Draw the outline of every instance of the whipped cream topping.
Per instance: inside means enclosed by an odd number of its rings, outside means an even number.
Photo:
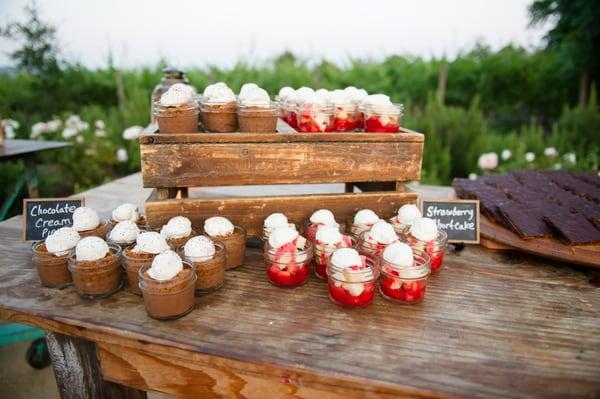
[[[330,210],[325,209],[321,209],[316,211],[311,215],[310,220],[311,223],[318,223],[328,225],[337,225],[335,218],[333,214]]]
[[[116,243],[131,243],[135,241],[140,233],[139,227],[132,221],[127,220],[122,222],[117,223],[112,229],[109,234],[109,239]]]
[[[270,215],[264,220],[264,228],[271,229],[279,227],[288,226],[288,220],[286,216],[282,213],[274,213]]]
[[[346,105],[351,103],[351,100],[346,90],[333,90],[330,94],[330,99],[333,104],[337,106],[342,105]]]
[[[374,94],[370,95],[363,100],[363,104],[365,111],[379,113],[398,113],[397,109],[388,96],[383,94]]]
[[[240,96],[239,98],[240,104],[245,106],[260,107],[269,107],[271,103],[270,97],[267,91],[261,88],[257,87],[258,88],[250,89],[245,93],[244,97]]]
[[[71,249],[75,247],[80,240],[80,236],[77,231],[70,227],[63,227],[56,230],[45,239],[45,244],[47,251],[57,256],[62,256],[67,254]]]
[[[331,263],[335,266],[341,268],[348,268],[354,266],[362,267],[362,260],[359,253],[355,249],[351,248],[340,248],[334,252],[331,258]]]
[[[304,86],[296,90],[296,95],[298,98],[298,100],[301,100],[309,96],[315,95],[313,94],[315,93],[314,89]]]
[[[369,209],[362,209],[357,212],[354,217],[354,224],[359,225],[370,225],[374,224],[380,220],[380,219],[375,212]]]
[[[280,89],[278,93],[277,98],[278,100],[285,101],[291,98],[291,97],[295,98],[296,96],[296,92],[292,87],[286,86]]]
[[[322,98],[328,101],[329,103],[331,93],[329,90],[322,88],[321,89],[317,89],[314,93],[315,96],[318,97]]]
[[[410,226],[418,219],[422,217],[422,215],[419,209],[416,205],[412,204],[406,204],[399,208],[397,218],[399,223]]]
[[[259,88],[258,84],[252,83],[247,83],[243,84],[240,90],[238,97],[240,99],[242,99],[252,91]]]
[[[276,249],[281,247],[287,244],[292,242],[298,238],[299,234],[296,230],[287,226],[283,226],[274,229],[269,236],[268,242],[271,247]]]
[[[342,242],[344,236],[340,233],[338,228],[330,225],[325,225],[319,228],[318,227],[316,234],[316,238],[317,242],[330,246],[334,246]]]
[[[128,220],[137,223],[140,218],[140,214],[137,205],[130,203],[125,203],[120,205],[112,211],[112,220],[119,222]]]
[[[76,259],[78,261],[94,261],[99,260],[105,257],[109,252],[109,248],[106,242],[101,238],[94,236],[90,236],[82,239],[77,243],[75,251]]]
[[[209,260],[213,257],[216,252],[216,249],[213,241],[209,238],[205,236],[196,236],[187,241],[184,247],[184,255],[194,262],[200,262]]]
[[[226,236],[234,232],[234,226],[227,218],[218,216],[207,218],[204,224],[204,230],[209,236],[214,237]]]
[[[374,279],[373,271],[369,268],[363,269],[359,269],[362,265],[362,260],[358,252],[351,248],[342,248],[335,251],[331,258],[331,263],[340,269],[333,274],[333,281],[335,286],[342,287],[353,296],[358,296],[362,294],[365,287],[363,283]]]
[[[143,232],[138,235],[136,240],[136,244],[132,251],[137,252],[141,252],[151,254],[157,254],[167,250],[170,248],[167,242],[163,236],[157,232]]]
[[[350,99],[351,102],[357,104],[362,104],[364,101],[368,96],[368,94],[366,90],[362,89],[358,89],[354,87],[351,86],[344,89]]]
[[[160,105],[168,107],[169,106],[177,106],[185,104],[191,102],[196,94],[194,89],[192,87],[182,83],[175,83],[164,93],[162,95],[160,99]]]
[[[413,266],[414,262],[413,252],[410,246],[405,243],[400,242],[396,242],[387,246],[384,250],[382,255],[384,260],[394,265],[394,266],[403,267]]]
[[[192,233],[192,226],[191,222],[188,218],[181,216],[177,216],[170,219],[167,224],[162,227],[160,233],[166,240],[173,239],[177,239],[187,237]]]
[[[236,97],[234,93],[226,84],[222,82],[215,83],[217,84],[207,86],[203,94],[202,101],[208,103],[226,103],[235,101]]]
[[[319,92],[320,93],[314,92],[316,93],[309,94],[305,96],[298,99],[299,104],[318,106],[323,107],[327,106],[331,104],[331,99],[330,101],[329,93]]]
[[[410,233],[416,238],[422,241],[433,241],[437,237],[438,233],[438,228],[436,222],[432,219],[424,217],[415,221],[410,228]]]
[[[98,227],[100,223],[99,217],[96,211],[91,208],[87,207],[79,207],[74,211],[73,216],[73,224],[72,228],[78,231],[85,231],[94,229]]]
[[[171,250],[167,250],[157,255],[153,260],[151,267],[147,270],[148,275],[155,280],[162,281],[166,281],[170,280],[183,270],[183,263],[181,258],[178,254]]]
[[[374,224],[366,235],[368,240],[374,241],[381,244],[390,244],[394,242],[398,241],[398,237],[392,225],[383,220],[380,220]]]

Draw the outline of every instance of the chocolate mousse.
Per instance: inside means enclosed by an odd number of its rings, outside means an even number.
[[[276,133],[277,125],[278,108],[276,104],[270,100],[269,94],[262,88],[252,86],[246,90],[242,90],[238,98],[239,103],[237,112],[239,124],[239,129],[241,132],[262,133]]]
[[[199,108],[194,89],[186,84],[177,83],[173,85],[161,96],[160,100],[155,103],[153,112],[157,122],[160,133],[193,133],[198,132],[198,122]]]
[[[163,236],[156,232],[149,231],[140,233],[136,240],[136,245],[132,248],[125,249],[123,253],[123,266],[126,272],[129,285],[129,290],[137,295],[141,295],[141,291],[139,287],[138,272],[142,267],[151,265],[154,258],[159,254],[170,248]]]
[[[73,227],[79,234],[81,238],[92,236],[101,237],[101,238],[105,237],[108,226],[108,221],[101,221],[96,211],[88,207],[78,207],[73,214]]]
[[[200,118],[205,130],[209,132],[226,133],[234,132],[238,130],[238,118],[236,113],[237,109],[236,97],[232,90],[224,83],[220,82],[213,85],[207,86],[202,96],[200,108]]]
[[[207,219],[204,224],[204,232],[210,237],[223,243],[227,252],[227,259],[225,267],[226,270],[240,266],[244,263],[246,244],[246,230],[239,226],[234,226],[227,218],[216,216]]]
[[[121,247],[113,244],[108,244],[101,238],[92,236],[81,239],[74,250],[69,256],[69,269],[72,275],[76,290],[80,296],[90,298],[102,298],[110,296],[121,288],[122,284],[122,276],[120,266]]]
[[[72,284],[73,280],[71,274],[68,269],[68,257],[69,251],[73,249],[80,240],[79,234],[73,229],[69,227],[65,227],[57,230],[47,237],[45,241],[41,241],[35,242],[32,246],[32,250],[33,254],[32,259],[36,265],[41,284],[46,287],[55,288],[63,288]]]
[[[197,233],[193,231],[191,222],[188,218],[181,216],[177,216],[170,219],[161,229],[160,234],[164,237],[171,248],[175,250],[187,242],[192,237]]]
[[[227,256],[225,247],[223,243],[213,241],[208,236],[196,236],[187,241],[187,243],[179,249],[180,255],[194,266],[197,277],[195,289],[197,293],[210,293],[222,287],[224,283],[225,265]]]

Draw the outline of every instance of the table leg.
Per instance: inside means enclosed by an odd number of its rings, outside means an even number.
[[[146,393],[139,390],[103,380],[101,373],[95,343],[85,340],[51,332],[46,332],[46,339],[59,391],[62,398],[116,399],[120,398],[147,399]]]

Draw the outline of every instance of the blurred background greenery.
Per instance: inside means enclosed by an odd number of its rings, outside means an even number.
[[[449,184],[453,177],[464,177],[490,170],[505,171],[517,168],[547,168],[581,170],[598,173],[600,145],[600,118],[595,89],[599,71],[600,9],[590,0],[564,1],[536,0],[530,7],[531,23],[540,23],[552,17],[557,25],[547,33],[546,47],[530,51],[510,45],[494,52],[483,43],[451,60],[393,56],[379,62],[356,59],[343,68],[325,60],[314,64],[287,52],[261,65],[240,62],[231,68],[211,67],[186,71],[188,79],[200,91],[209,83],[224,81],[236,91],[246,82],[255,82],[274,95],[283,86],[336,89],[352,85],[365,89],[370,93],[384,93],[407,107],[402,125],[426,134],[422,183]],[[78,192],[139,170],[139,151],[136,136],[149,120],[151,92],[162,76],[163,62],[151,68],[120,70],[108,59],[106,68],[90,69],[61,57],[54,28],[41,20],[34,6],[29,6],[26,21],[11,23],[0,29],[1,35],[20,44],[11,56],[16,68],[0,70],[0,113],[9,136],[42,140],[67,140],[73,143],[72,149],[43,155],[39,169],[42,196],[56,196]],[[19,163],[1,163],[0,168],[0,199],[4,199],[24,167]],[[481,154],[496,153],[492,166],[481,161]],[[20,212],[17,204],[12,213]]]

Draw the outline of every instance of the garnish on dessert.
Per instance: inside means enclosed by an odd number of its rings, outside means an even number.
[[[416,205],[412,204],[405,204],[400,207],[396,215],[389,220],[398,234],[400,235],[404,234],[407,229],[411,227],[414,222],[422,217],[421,211]]]
[[[383,220],[379,220],[378,222],[374,223],[370,230],[361,233],[358,244],[358,249],[361,254],[377,258],[386,247],[391,244],[398,241],[399,239],[392,225]]]
[[[348,222],[348,228],[351,234],[354,238],[358,239],[363,232],[370,230],[373,225],[380,220],[379,216],[373,211],[369,209],[362,209],[357,212],[352,220]]]
[[[335,220],[333,213],[329,210],[325,209],[321,209],[314,212],[306,223],[305,222],[304,230],[307,240],[314,244],[316,233],[319,227],[327,225],[332,226],[339,228],[339,224]]]

